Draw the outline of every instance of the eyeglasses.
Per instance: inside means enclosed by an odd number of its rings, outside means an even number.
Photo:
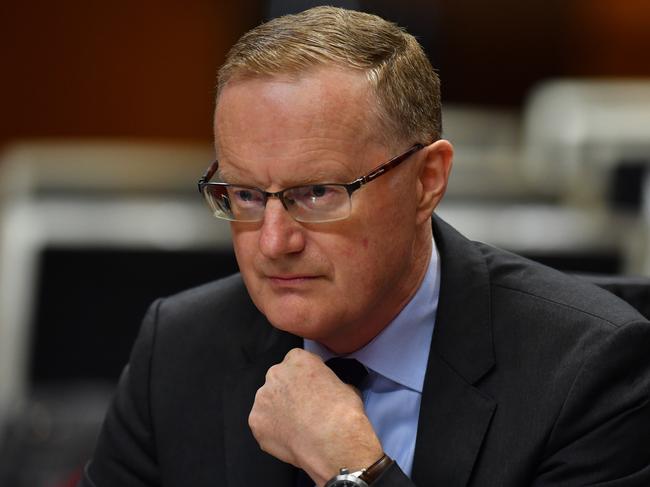
[[[403,153],[376,167],[369,173],[346,184],[330,183],[295,186],[275,192],[268,192],[257,187],[237,185],[221,182],[209,182],[218,169],[218,160],[214,161],[198,183],[198,188],[212,211],[215,217],[231,221],[256,222],[263,220],[266,204],[269,198],[278,198],[292,218],[297,221],[315,223],[341,220],[349,217],[351,213],[351,197],[354,192],[394,168],[425,146],[421,144],[416,144]]]

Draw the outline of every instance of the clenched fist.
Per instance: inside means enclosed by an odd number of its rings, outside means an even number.
[[[337,473],[339,468],[346,467],[353,471],[369,466],[382,455],[382,447],[364,411],[361,399],[354,388],[342,382],[316,355],[301,349],[293,349],[287,353],[283,361],[268,370],[265,383],[257,392],[249,418],[249,425],[262,450],[283,461],[305,470],[316,483],[320,486]]]

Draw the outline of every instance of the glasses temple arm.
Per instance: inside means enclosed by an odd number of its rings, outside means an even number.
[[[210,164],[203,176],[199,179],[198,184],[198,189],[201,194],[202,188],[214,175],[218,169],[219,163],[220,161],[216,160]]]
[[[373,169],[370,173],[363,177],[357,180],[362,185],[366,184],[398,165],[410,157],[411,155],[425,147],[424,145],[417,143],[404,153]]]

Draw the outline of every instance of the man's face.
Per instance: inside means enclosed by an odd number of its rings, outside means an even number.
[[[416,197],[415,184],[418,153],[399,167],[354,193],[352,199],[352,214],[348,219],[329,223],[301,223],[293,220],[277,199],[268,200],[263,221],[254,223],[232,222],[231,227],[236,256],[247,288],[255,304],[275,327],[320,342],[339,353],[350,352],[364,345],[391,321],[416,290],[424,271],[416,243]],[[320,69],[297,78],[280,77],[234,80],[222,91],[216,113],[215,133],[220,163],[220,177],[226,182],[251,185],[273,192],[292,186],[311,183],[348,183],[408,148],[410,144],[389,148],[378,129],[373,109],[374,98],[364,74],[333,69]]]

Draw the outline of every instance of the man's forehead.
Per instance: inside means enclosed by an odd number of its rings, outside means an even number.
[[[361,142],[377,132],[376,118],[368,83],[360,71],[321,70],[297,79],[283,76],[237,79],[228,84],[221,93],[215,114],[215,135],[217,144],[225,144],[231,139],[259,144],[269,144],[286,136],[314,137],[341,137],[340,130]]]
[[[311,72],[300,78],[283,76],[236,79],[222,90],[215,117],[215,138],[218,159],[223,162],[221,175],[225,178],[238,179],[250,169],[263,164],[266,169],[280,167],[295,171],[296,180],[327,180],[332,178],[355,177],[361,168],[360,160],[370,144],[376,146],[380,137],[368,96],[369,84],[360,71],[334,69]]]
[[[359,124],[366,124],[371,121],[378,110],[378,106],[374,92],[365,72],[358,70],[344,69],[336,67],[321,67],[298,74],[259,75],[236,77],[229,81],[220,93],[215,112],[215,128],[219,129],[222,124],[227,123],[243,109],[250,111],[273,110],[277,117],[287,116],[296,117],[307,117],[316,122],[332,122],[349,123],[354,120]]]

